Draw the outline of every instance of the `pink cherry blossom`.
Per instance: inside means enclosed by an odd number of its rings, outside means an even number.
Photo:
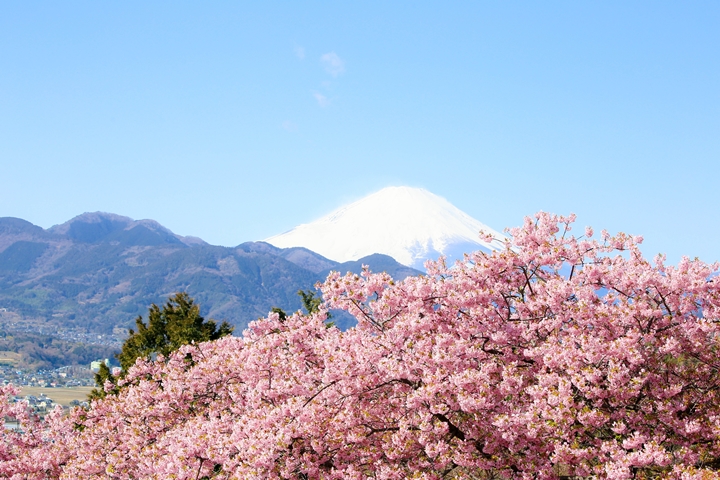
[[[601,478],[717,478],[720,465],[720,287],[717,266],[685,258],[676,267],[646,260],[638,250],[639,237],[603,232],[600,240],[591,240],[592,228],[579,238],[570,235],[574,218],[538,213],[510,232],[512,239],[500,253],[471,252],[463,261],[447,267],[444,260],[427,263],[427,274],[397,282],[384,273],[331,274],[320,287],[325,303],[321,312],[309,316],[297,313],[282,321],[276,313],[253,323],[243,335],[184,347],[167,358],[135,363],[119,392],[63,417],[58,412],[42,423],[28,414],[26,406],[7,402],[13,387],[2,387],[2,414],[20,419],[23,432],[5,431],[0,446],[0,476],[12,478],[180,479],[313,478],[329,479],[478,478],[490,473],[509,478],[554,478],[571,476]],[[326,325],[326,309],[345,309],[359,320],[356,327],[344,332]]]

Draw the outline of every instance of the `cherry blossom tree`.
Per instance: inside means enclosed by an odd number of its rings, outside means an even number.
[[[720,289],[717,266],[685,258],[676,266],[665,266],[662,256],[648,262],[637,249],[641,239],[622,234],[594,239],[591,228],[578,238],[570,233],[575,218],[540,213],[509,233],[512,239],[500,253],[474,252],[455,265],[428,262],[427,274],[395,283],[387,274],[330,275],[321,287],[324,303],[318,312],[280,317],[276,312],[252,324],[244,335],[188,346],[153,362],[140,358],[123,380],[125,388],[63,418],[56,414],[46,425],[23,417],[24,433],[6,431],[0,449],[0,473],[18,478],[121,478],[236,479],[255,478],[390,479],[595,477],[600,478],[717,478],[720,467],[720,359]],[[357,327],[344,332],[325,324],[327,309],[344,309],[359,319]],[[4,414],[19,417],[22,406],[5,404]]]

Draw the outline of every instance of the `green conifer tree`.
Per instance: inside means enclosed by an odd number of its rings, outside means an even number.
[[[308,315],[312,314],[317,312],[322,302],[322,298],[320,296],[316,296],[315,292],[311,290],[303,291],[305,290],[300,290],[297,292],[301,299],[304,307]]]
[[[187,293],[181,292],[169,298],[162,309],[153,303],[149,309],[147,325],[139,315],[136,321],[136,330],[130,329],[128,337],[123,344],[121,352],[115,356],[120,361],[121,371],[120,378],[124,377],[130,367],[140,358],[154,359],[158,354],[166,357],[171,353],[186,344],[215,340],[232,333],[234,327],[224,321],[218,326],[214,319],[206,320],[201,316],[199,307]],[[116,385],[117,380],[111,373],[109,368],[103,364],[95,377],[98,387],[91,392],[90,399],[105,397],[106,393],[103,387],[107,380]],[[114,387],[110,393],[117,393],[118,388]]]

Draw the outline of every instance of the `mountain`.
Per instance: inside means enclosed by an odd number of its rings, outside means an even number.
[[[249,322],[267,314],[273,306],[291,312],[302,308],[296,291],[312,289],[316,282],[324,280],[330,270],[360,272],[361,263],[341,264],[305,248],[279,248],[264,242],[248,242],[235,247],[212,246],[197,238],[180,236],[152,220],[137,220],[109,213],[96,212],[84,214],[46,230],[18,218],[0,218],[0,330],[12,327],[15,331],[30,332],[92,343],[104,342],[108,335],[117,340],[128,327],[133,327],[136,316],[146,314],[151,303],[162,304],[175,292],[186,291],[200,304],[203,317],[232,322],[240,333]],[[374,271],[386,271],[396,278],[419,274],[388,257],[374,256],[360,260]]]
[[[51,227],[48,232],[54,234],[64,235],[75,241],[84,243],[109,242],[117,242],[118,244],[137,245],[183,244],[188,246],[197,245],[208,245],[197,237],[184,237],[177,235],[153,220],[142,220],[136,221],[128,217],[102,212],[93,212],[80,215],[63,224]]]
[[[351,204],[342,207],[311,223],[300,225],[285,233],[268,238],[266,242],[280,248],[303,247],[339,262],[355,261],[362,257],[376,253],[388,255],[406,266],[422,269],[426,259],[436,259],[441,255],[447,256],[450,262],[462,257],[463,253],[482,249],[495,250],[503,248],[504,236],[458,209],[445,199],[421,188],[401,187],[388,187]],[[494,240],[488,243],[478,237],[481,230],[493,235]]]

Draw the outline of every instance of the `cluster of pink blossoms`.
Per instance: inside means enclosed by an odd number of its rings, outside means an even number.
[[[448,269],[442,262],[428,264],[428,274],[395,283],[387,274],[331,275],[321,287],[327,309],[345,309],[358,319],[357,327],[344,332],[326,325],[326,313],[292,316],[283,321],[275,314],[253,323],[242,338],[232,337],[184,347],[166,359],[139,362],[132,368],[121,391],[65,417],[55,415],[46,423],[33,422],[18,405],[3,404],[1,413],[21,419],[24,433],[5,431],[0,448],[0,477],[31,479],[211,479],[291,478],[320,479],[485,478],[491,474],[506,478],[717,478],[720,474],[720,290],[716,266],[685,258],[675,268],[644,259],[637,248],[638,239],[623,235],[593,240],[591,230],[578,239],[569,233],[573,219],[541,213],[510,232],[513,240],[502,253],[476,253]]]

